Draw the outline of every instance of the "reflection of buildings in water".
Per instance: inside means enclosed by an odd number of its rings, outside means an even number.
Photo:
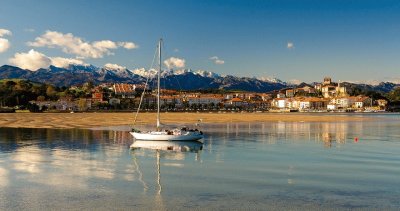
[[[114,142],[112,143],[124,144],[128,144],[132,143],[133,140],[131,135],[130,135],[128,131],[117,131],[113,130],[105,131],[99,130],[96,130],[92,131],[93,135],[93,139],[94,138],[98,140],[111,140]]]
[[[323,142],[328,146],[332,146],[333,143],[342,144],[346,143],[349,132],[361,133],[363,127],[361,122],[357,122],[357,124],[353,124],[350,122],[302,122],[304,121],[296,122],[287,122],[280,121],[276,122],[250,123],[226,123],[226,137],[222,140],[224,144],[231,139],[239,136],[251,136],[252,140],[263,142],[270,144],[274,144],[282,140],[294,142],[303,141],[310,141]],[[212,138],[211,134],[208,138]]]
[[[321,130],[318,135],[320,136],[326,147],[331,147],[332,143],[345,144],[346,142],[348,132],[349,128],[349,123],[347,122],[338,122],[334,123],[327,122],[323,123],[318,123],[322,126],[320,128]]]

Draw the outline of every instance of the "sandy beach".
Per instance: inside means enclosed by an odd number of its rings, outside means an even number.
[[[107,126],[132,125],[134,118],[134,113],[0,113],[0,127],[23,128],[91,128]],[[197,122],[200,118],[203,124],[233,122],[275,122],[279,121],[290,122],[327,122],[350,121],[366,121],[373,118],[366,116],[334,114],[313,114],[291,113],[161,113],[162,123],[171,123],[188,124]],[[141,113],[138,118],[137,125],[148,124],[155,123],[156,113]]]

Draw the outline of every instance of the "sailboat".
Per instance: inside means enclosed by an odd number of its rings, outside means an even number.
[[[203,132],[196,129],[190,129],[186,127],[177,128],[173,129],[169,129],[161,128],[160,117],[160,88],[161,66],[162,66],[161,53],[162,39],[160,39],[158,45],[158,50],[159,66],[157,74],[157,111],[156,130],[152,131],[141,131],[134,129],[129,133],[137,140],[161,141],[196,141],[201,139],[204,137]],[[140,109],[140,105],[138,111],[138,113]],[[141,100],[142,102],[142,97]]]

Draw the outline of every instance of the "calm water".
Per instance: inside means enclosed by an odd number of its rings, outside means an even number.
[[[49,209],[88,210],[98,209],[105,210],[126,209],[133,210],[228,209],[328,209],[353,209],[396,210],[400,209],[400,115],[395,115],[376,116],[375,121],[326,123],[282,122],[274,123],[228,124],[208,125],[203,128],[207,135],[201,149],[183,152],[143,149],[130,150],[131,138],[129,134],[123,131],[126,127],[103,130],[0,129],[0,210],[18,210],[22,209],[37,210]]]

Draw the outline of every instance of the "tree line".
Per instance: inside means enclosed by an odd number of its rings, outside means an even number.
[[[0,81],[0,107],[18,107],[24,109],[34,110],[33,105],[28,102],[35,100],[38,101],[56,101],[64,97],[68,97],[72,99],[81,98],[87,98],[91,97],[91,91],[94,86],[93,82],[86,82],[83,86],[71,88],[72,87],[58,87],[51,84],[33,82],[28,80],[16,79],[4,79]],[[382,92],[364,89],[357,87],[352,87],[348,89],[349,94],[353,96],[362,94],[373,98],[374,99],[386,99],[392,104],[400,104],[400,87],[394,87],[391,91],[386,93]],[[125,109],[132,109],[135,103],[133,99],[122,100],[122,101],[118,108]],[[209,89],[205,90],[200,90],[201,93],[225,93],[225,90],[218,90]],[[173,105],[164,105],[167,107],[173,107]],[[114,93],[109,93],[110,96],[114,96]],[[110,92],[110,90],[102,90],[105,92]],[[149,105],[149,108],[153,106]]]

